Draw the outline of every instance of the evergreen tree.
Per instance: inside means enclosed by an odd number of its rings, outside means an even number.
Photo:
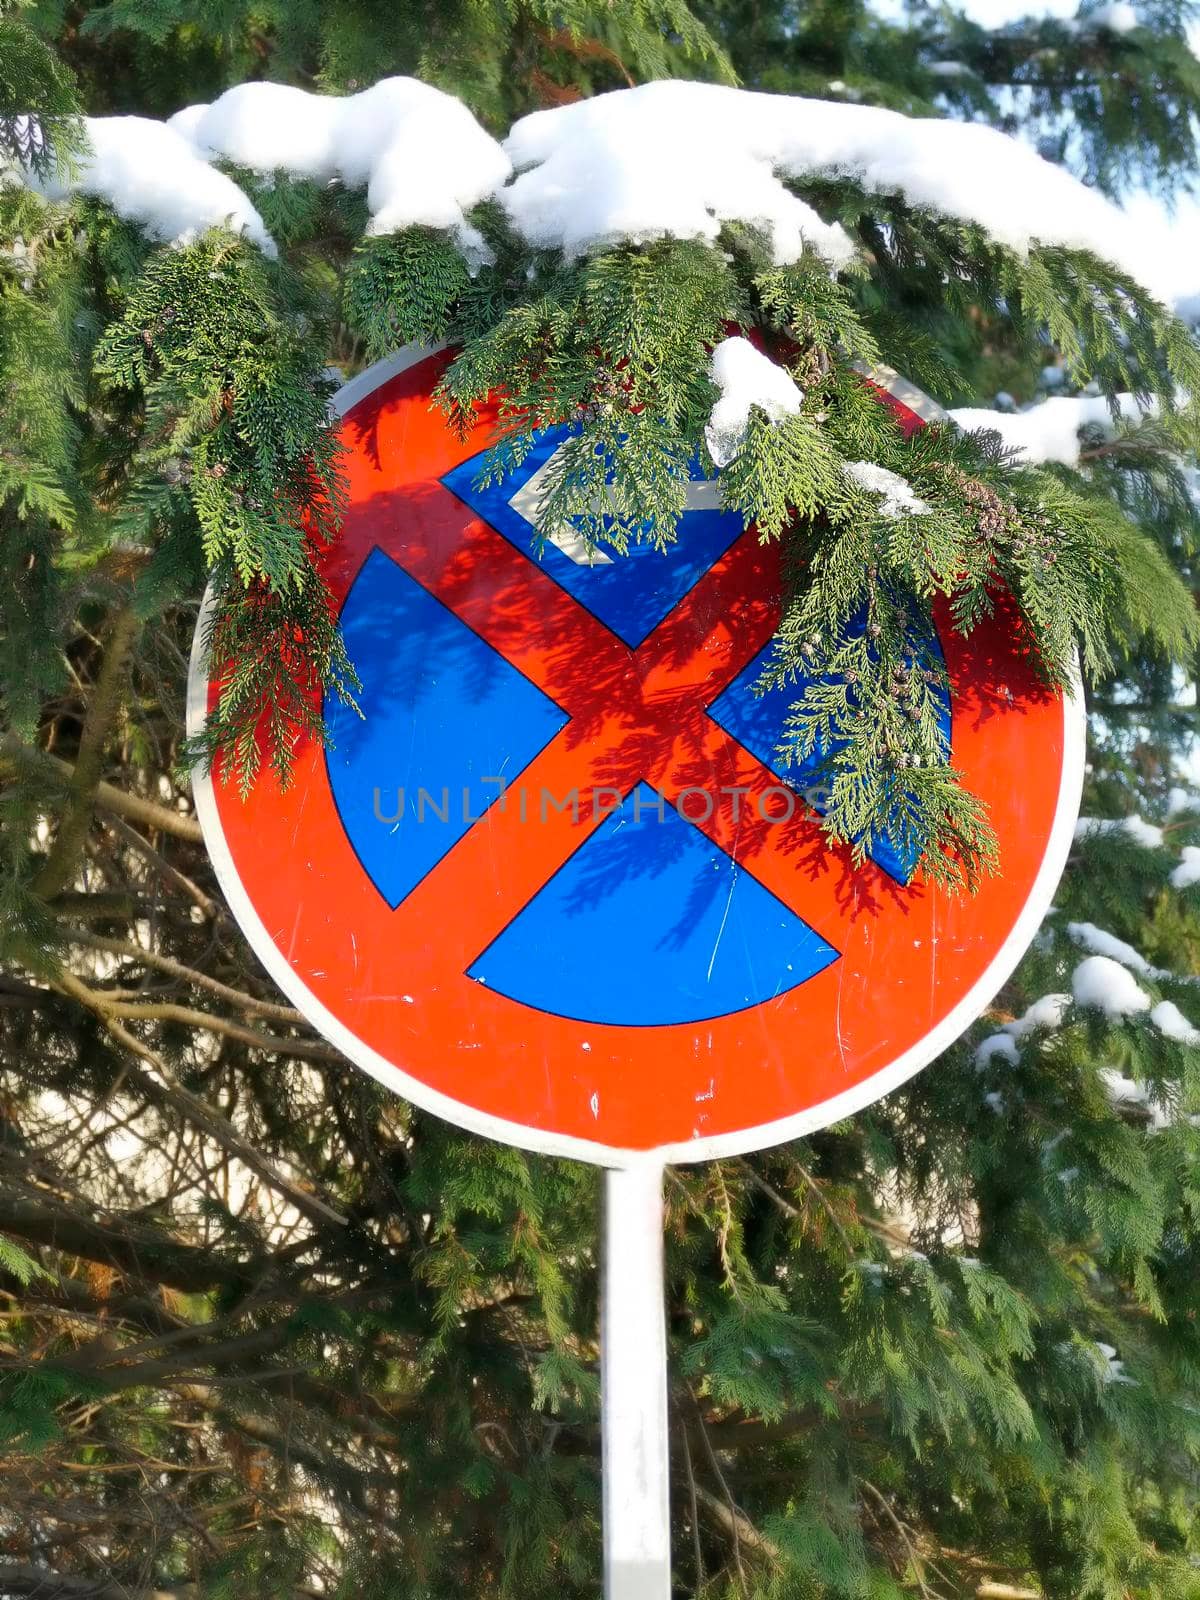
[[[206,580],[220,600],[210,645],[224,692],[210,740],[252,785],[263,754],[285,774],[297,739],[314,736],[311,689],[355,693],[311,554],[336,534],[343,488],[325,407],[331,378],[410,338],[449,338],[462,348],[443,393],[452,420],[499,386],[509,395],[498,472],[546,421],[576,420],[580,442],[542,512],[612,546],[669,538],[682,505],[680,462],[722,456],[725,500],[807,563],[789,601],[775,671],[823,670],[793,720],[797,749],[836,748],[829,833],[859,850],[903,798],[926,872],[959,882],[993,866],[986,816],[955,782],[918,686],[937,673],[922,607],[945,590],[968,628],[999,573],[1031,628],[1046,677],[1061,682],[1082,643],[1094,715],[1086,825],[1052,916],[988,1018],[909,1086],[845,1125],[758,1156],[672,1171],[668,1187],[677,1592],[707,1596],[1197,1596],[1197,1158],[1200,1154],[1200,800],[1186,789],[1196,524],[1190,475],[1197,354],[1188,333],[1119,265],[1063,244],[1013,251],[973,224],[838,176],[797,186],[854,247],[839,275],[809,256],[780,267],[764,235],[731,225],[718,243],[623,244],[576,259],[527,247],[495,206],[476,207],[477,258],[429,226],[368,238],[364,192],[227,165],[279,250],[217,228],[173,249],[96,197],[0,182],[0,688],[6,725],[0,755],[0,1290],[0,1596],[562,1596],[597,1592],[596,1173],[468,1138],[379,1090],[283,1005],[222,905],[188,800],[181,708],[187,649]],[[668,74],[993,121],[1033,117],[1082,174],[1108,187],[1189,177],[1198,86],[1179,4],[1086,8],[1078,24],[1029,23],[990,33],[925,5],[895,24],[848,0],[787,5],[437,6],[54,5],[0,13],[0,152],[48,179],[89,159],[76,110],[164,115],[253,77],[343,92],[407,71],[460,95],[496,133],[525,111]],[[885,359],[949,404],[988,403],[999,381],[1026,400],[1050,366],[1079,394],[1080,437],[1062,460],[1013,462],[1000,410],[983,432],[936,427],[906,441],[862,387],[852,362]],[[803,392],[794,414],[753,411],[730,451],[710,436],[710,351],[735,325],[756,337]],[[844,469],[867,462],[926,506],[906,516]],[[839,624],[865,603],[878,630],[866,657]],[[606,516],[594,513],[594,445],[615,477]]]

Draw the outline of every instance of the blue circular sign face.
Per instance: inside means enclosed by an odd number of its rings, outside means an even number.
[[[492,419],[465,442],[454,437],[429,399],[445,358],[416,354],[350,387],[344,397],[353,507],[326,566],[348,652],[362,680],[361,714],[332,700],[323,708],[330,746],[303,750],[291,790],[261,784],[245,804],[216,777],[199,786],[201,816],[228,896],[259,953],[299,1006],[355,1060],[406,1095],[471,1127],[535,1147],[618,1163],[649,1151],[680,1160],[771,1143],[845,1115],[913,1072],[968,1023],[1015,962],[1047,904],[1068,846],[1081,766],[1081,713],[1031,682],[1000,621],[964,641],[941,627],[950,688],[939,706],[944,737],[969,785],[989,803],[1004,853],[1005,877],[958,901],[915,879],[900,838],[882,842],[859,871],[821,835],[817,762],[787,766],[777,752],[798,686],[756,693],[779,618],[780,552],[720,508],[716,485],[695,473],[675,545],[611,556],[568,534],[537,546],[535,507],[567,434],[550,430],[518,471],[497,485],[481,482]],[[1010,777],[1036,740],[1038,778],[1018,795]],[[193,711],[201,719],[211,688],[197,675]]]

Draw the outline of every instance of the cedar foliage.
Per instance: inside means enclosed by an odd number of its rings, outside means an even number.
[[[668,1176],[677,1593],[726,1597],[1197,1596],[1199,1051],[1138,1012],[1116,1021],[1080,1004],[1045,1008],[1002,1048],[973,1046],[1040,996],[1066,991],[1089,924],[1137,948],[1142,990],[1200,1022],[1200,888],[1170,885],[1182,846],[1200,846],[1200,806],[1167,802],[1192,730],[1176,663],[1192,650],[1197,522],[1175,385],[1197,392],[1192,341],[1100,262],[1049,250],[1018,263],[972,233],[843,186],[809,196],[867,247],[861,277],[771,267],[755,237],[611,252],[580,264],[524,260],[489,216],[497,267],[471,280],[443,238],[419,231],[363,244],[362,197],[244,176],[282,249],[279,263],[216,233],[179,252],[154,247],[91,201],[60,208],[0,185],[0,690],[5,724],[0,767],[0,1596],[409,1597],[594,1595],[599,1565],[595,1173],[467,1138],[387,1095],[315,1036],[271,988],[221,903],[187,799],[181,708],[186,656],[204,582],[220,596],[211,646],[225,673],[213,735],[252,783],[264,708],[279,769],[310,726],[308,687],[355,691],[307,552],[335,534],[341,493],[324,373],[420,335],[463,342],[444,394],[451,418],[499,381],[511,398],[496,471],[543,421],[580,418],[616,473],[617,519],[593,520],[584,444],[550,508],[610,544],[668,539],[712,397],[704,351],[733,322],[759,331],[807,391],[801,416],[774,429],[757,417],[722,493],[804,563],[781,633],[777,671],[823,669],[793,722],[798,750],[833,739],[870,693],[829,826],[861,844],[902,784],[929,870],[951,877],[988,864],[986,824],[954,784],[929,728],[929,634],[911,600],[945,592],[969,626],[995,563],[1036,631],[1047,675],[1061,678],[1081,637],[1096,711],[1087,810],[1163,821],[1161,846],[1120,827],[1083,838],[1042,935],[986,1022],[905,1089],[847,1123],[797,1144]],[[74,107],[166,113],[252,75],[344,89],[398,70],[454,88],[496,128],[529,107],[668,72],[999,119],[998,88],[1028,83],[1038,115],[1071,114],[1082,138],[1066,152],[1102,183],[1190,174],[1197,87],[1174,3],[1144,5],[1134,33],[1029,23],[988,35],[923,6],[901,27],[848,0],[800,5],[442,6],[105,4],[44,4],[0,14],[0,139],[29,154],[28,111],[68,158]],[[997,371],[1028,387],[1055,351],[1078,383],[1164,396],[1164,417],[1088,445],[1081,472],[1007,464],[991,440],[933,429],[904,441],[848,368],[882,354],[946,400],[987,399]],[[927,518],[890,519],[839,468],[861,458],[891,467],[933,508]],[[866,602],[879,630],[872,660],[853,662],[837,625]],[[952,52],[970,79],[932,70]]]

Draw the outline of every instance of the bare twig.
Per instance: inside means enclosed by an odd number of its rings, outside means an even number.
[[[777,1545],[757,1529],[749,1519],[731,1502],[725,1501],[697,1484],[696,1491],[696,1500],[713,1519],[730,1535],[736,1549],[744,1545],[776,1564],[782,1563],[782,1553]],[[739,1573],[744,1579],[744,1573],[739,1560]]]
[[[193,817],[117,787],[103,780],[96,787],[95,802],[100,808],[139,825],[197,844],[203,843],[203,835],[198,821]],[[11,732],[0,737],[0,777],[6,765],[12,768],[23,767],[69,783],[75,770],[71,764],[50,752],[23,743]]]
[[[699,1436],[711,1469],[724,1495],[729,1516],[728,1528],[731,1533],[734,1561],[740,1584],[745,1582],[745,1574],[741,1556],[741,1540],[740,1525],[747,1521],[736,1505],[726,1479],[709,1440],[703,1415],[694,1392],[688,1389],[698,1426]]]
[[[285,1023],[302,1024],[304,1020],[301,1013],[293,1008],[266,1001],[225,984],[203,972],[162,954],[131,942],[94,934],[84,928],[70,929],[68,935],[72,942],[119,956],[175,978],[182,983],[203,989],[239,1008]]]
[[[277,1168],[239,1134],[230,1122],[182,1086],[160,1057],[121,1024],[121,1007],[109,1007],[103,994],[89,988],[64,970],[56,980],[56,986],[86,1006],[100,1018],[111,1035],[135,1057],[153,1069],[153,1075],[130,1062],[126,1070],[150,1100],[184,1111],[190,1120],[312,1221],[346,1226],[348,1218],[284,1176]]]

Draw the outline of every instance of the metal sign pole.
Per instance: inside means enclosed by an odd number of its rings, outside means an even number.
[[[602,1416],[604,1600],[671,1600],[667,1353],[664,1295],[663,1166],[651,1160],[631,1167],[606,1170],[601,1272],[601,1396]]]

